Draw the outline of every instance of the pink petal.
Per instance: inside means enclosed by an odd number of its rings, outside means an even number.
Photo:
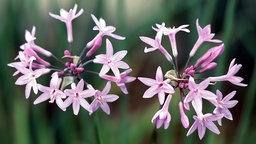
[[[197,128],[199,124],[197,120],[196,120],[190,128],[186,135],[187,136],[188,136],[194,132]]]
[[[90,106],[88,102],[84,99],[79,99],[80,104],[85,110],[90,111],[89,108]]]
[[[48,100],[50,97],[51,96],[47,93],[44,93],[40,95],[33,103],[35,105],[44,101]]]
[[[110,69],[111,68],[107,65],[103,65],[101,70],[99,74],[101,76],[107,73]]]
[[[227,102],[235,96],[236,92],[237,91],[232,91],[232,92],[228,94],[228,95],[224,97],[222,101],[226,103]]]
[[[154,48],[155,46],[156,48],[155,41],[155,40],[151,38],[142,36],[140,36],[140,39],[144,42],[148,44]]]
[[[80,92],[83,91],[84,87],[84,80],[82,78],[77,85],[76,87],[76,91]]]
[[[210,121],[211,122],[206,122],[205,125],[208,129],[217,134],[220,134],[220,131],[219,130],[214,123]]]
[[[144,84],[148,86],[152,86],[156,84],[156,81],[155,80],[150,78],[138,77],[139,80]]]
[[[33,86],[31,82],[27,83],[27,84],[25,88],[25,95],[26,99],[29,98],[32,86]]]
[[[80,105],[78,101],[76,100],[74,100],[72,105],[73,109],[73,113],[76,115],[78,115],[80,107]]]
[[[108,114],[109,116],[110,112],[110,109],[107,103],[106,104],[105,102],[100,105],[100,106],[104,112]]]
[[[163,80],[163,76],[161,67],[160,66],[157,68],[156,77],[156,81],[158,82],[162,82]]]
[[[106,55],[108,56],[112,56],[113,54],[113,47],[111,43],[107,38],[106,40]]]
[[[103,98],[107,101],[105,102],[112,102],[116,101],[119,97],[116,95],[112,94],[108,94],[108,96],[107,94],[105,98]]]
[[[107,95],[111,88],[111,82],[109,80],[106,85],[102,91],[102,95]]]
[[[127,51],[125,50],[121,51],[120,51],[114,54],[115,55],[111,58],[115,59],[115,61],[119,61],[124,58],[127,53]]]
[[[156,93],[157,95],[156,87],[157,89],[157,86],[153,86],[151,87],[144,92],[143,98],[150,98],[154,96]]]
[[[198,135],[200,139],[201,140],[204,136],[206,131],[206,127],[201,125],[200,123],[198,126]]]
[[[64,101],[63,106],[65,108],[69,106],[73,101],[73,97],[69,96],[71,97],[69,97]]]
[[[125,37],[114,34],[110,33],[112,34],[108,34],[108,36],[112,37],[119,40],[124,40],[125,38]]]

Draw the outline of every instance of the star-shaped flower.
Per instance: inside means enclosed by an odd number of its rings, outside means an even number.
[[[197,18],[196,23],[198,34],[198,40],[196,42],[189,55],[190,57],[194,56],[194,55],[203,42],[221,43],[222,41],[215,39],[211,39],[213,38],[215,34],[213,33],[211,33],[211,29],[210,25],[208,25],[203,28],[200,26],[198,21],[199,21]]]
[[[38,52],[44,55],[49,57],[50,55],[51,57],[52,53],[46,50],[35,44],[34,40],[36,40],[35,34],[36,30],[35,26],[33,26],[32,30],[30,33],[27,29],[25,32],[25,38],[27,42],[28,43],[26,43],[20,47],[23,49],[24,45],[25,45],[30,48],[33,49],[33,50]]]
[[[92,55],[101,45],[102,43],[102,39],[104,35],[109,36],[119,40],[123,40],[126,38],[112,33],[117,29],[113,26],[106,26],[106,23],[104,19],[100,18],[99,21],[92,13],[91,16],[96,25],[96,26],[93,27],[93,30],[98,30],[99,32],[95,37],[94,39],[87,43],[86,47],[91,49],[87,52],[86,56],[88,57]]]
[[[198,135],[200,139],[201,140],[204,136],[206,131],[206,127],[207,128],[213,132],[217,134],[221,133],[220,132],[216,125],[212,122],[215,121],[216,121],[222,118],[222,115],[213,115],[209,113],[205,114],[200,114],[197,116],[193,116],[193,117],[195,121],[189,130],[187,134],[187,136],[188,136],[193,133],[197,128],[198,130]]]
[[[190,25],[182,25],[177,28],[173,27],[174,28],[166,28],[166,31],[165,29],[163,34],[166,35],[168,35],[171,45],[172,51],[174,57],[177,57],[178,54],[176,42],[176,33],[180,32],[178,31],[183,31],[188,33],[191,31],[185,27],[187,27]]]
[[[164,103],[165,97],[165,93],[169,94],[173,94],[174,92],[174,91],[173,87],[169,84],[170,80],[169,79],[165,80],[163,80],[163,75],[161,67],[159,66],[157,69],[155,79],[139,77],[138,78],[141,82],[150,87],[148,90],[146,90],[143,96],[143,98],[150,98],[154,96],[156,94],[158,94],[159,101],[161,105]]]
[[[238,76],[235,76],[242,66],[241,64],[235,64],[235,59],[233,59],[230,64],[229,67],[227,74],[225,75],[214,77],[210,77],[210,80],[215,82],[220,81],[228,81],[233,84],[238,86],[245,87],[248,85],[240,82],[244,81],[243,80],[243,78]]]
[[[212,101],[211,102],[217,107],[214,109],[214,113],[216,114],[220,114],[224,116],[226,118],[230,120],[234,120],[233,119],[231,112],[230,113],[229,108],[233,108],[238,102],[237,100],[230,100],[235,96],[236,92],[237,91],[234,91],[230,93],[226,96],[225,95],[224,99],[222,93],[218,90],[216,91],[217,97],[217,99]],[[221,125],[222,125],[221,118],[219,121],[218,119],[218,124]]]
[[[129,65],[121,60],[124,58],[127,53],[127,51],[126,50],[120,51],[114,54],[113,53],[113,47],[110,41],[107,38],[106,43],[106,54],[101,54],[96,56],[96,58],[92,61],[95,63],[103,64],[103,66],[99,74],[101,76],[105,74],[111,69],[116,77],[119,78],[120,78],[120,73],[119,68],[124,69],[128,69],[129,67]]]
[[[65,23],[66,25],[67,31],[68,35],[67,33],[67,38],[68,42],[73,42],[72,24],[72,20],[73,20],[78,17],[83,13],[83,9],[82,9],[77,13],[76,14],[77,8],[77,4],[75,4],[73,9],[71,9],[68,11],[67,11],[63,9],[60,10],[60,15],[56,15],[56,14],[49,13],[49,15],[56,19],[57,19]]]
[[[108,81],[105,87],[102,91],[99,91],[97,90],[94,96],[94,99],[90,106],[89,111],[90,109],[90,114],[91,114],[95,111],[96,111],[100,106],[102,110],[109,115],[110,113],[110,109],[107,103],[108,102],[113,102],[119,98],[117,95],[112,94],[108,94],[111,88],[111,83],[112,82]]]
[[[116,83],[116,84],[121,90],[124,94],[128,94],[128,93],[127,89],[125,85],[127,83],[129,83],[135,80],[136,79],[135,77],[127,76],[127,75],[133,70],[129,68],[129,69],[126,70],[120,74],[120,78],[117,78],[116,76],[104,75],[100,76],[105,79]]]
[[[17,70],[23,74],[23,75],[18,78],[15,83],[17,85],[26,85],[25,91],[25,95],[27,99],[30,95],[31,89],[32,87],[34,92],[36,95],[38,92],[37,82],[36,79],[40,77],[40,76],[45,74],[49,72],[50,72],[50,70],[45,68],[40,69],[32,70],[32,66],[33,60],[31,60],[29,68],[23,67],[16,67]]]
[[[172,96],[173,95],[168,95],[164,104],[162,108],[158,111],[156,113],[153,117],[151,121],[153,122],[151,123],[156,123],[156,128],[160,128],[164,123],[164,127],[166,130],[169,126],[169,124],[171,120],[171,116],[168,110]]]
[[[72,103],[73,111],[74,114],[77,115],[79,111],[81,105],[85,110],[90,111],[89,109],[90,105],[89,104],[85,99],[85,98],[93,96],[95,94],[95,90],[91,89],[88,89],[84,90],[84,81],[85,80],[81,79],[76,86],[75,83],[72,83],[71,86],[72,89],[66,89],[64,92],[67,97],[68,95],[68,98],[64,101],[63,106],[64,107],[66,108],[67,107]]]
[[[151,46],[152,47],[147,48],[149,47],[145,47],[144,52],[146,53],[151,52],[157,50],[159,50],[163,55],[164,53],[164,55],[168,61],[172,62],[172,58],[171,56],[161,44],[162,43],[158,40],[154,39],[148,37],[140,36],[140,39],[145,43]]]
[[[43,92],[34,102],[34,104],[37,104],[47,100],[50,99],[50,101],[48,102],[53,103],[56,99],[56,103],[60,109],[61,108],[64,112],[66,109],[67,108],[63,107],[63,101],[62,99],[66,98],[66,96],[63,92],[63,91],[59,89],[62,79],[58,77],[58,75],[57,73],[53,73],[52,78],[50,82],[50,86],[49,87],[38,84],[38,89]]]
[[[202,112],[202,98],[209,100],[212,100],[217,98],[217,96],[213,93],[207,90],[205,90],[208,86],[210,82],[210,80],[208,78],[201,82],[202,83],[196,84],[193,77],[190,77],[189,80],[188,85],[189,91],[187,95],[184,100],[184,103],[190,103],[188,102],[192,101],[192,104],[196,112]]]

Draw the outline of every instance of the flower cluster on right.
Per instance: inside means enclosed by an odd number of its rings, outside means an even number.
[[[197,129],[199,138],[203,138],[207,129],[217,134],[221,133],[215,123],[216,121],[220,127],[222,124],[222,119],[225,118],[233,121],[232,115],[229,109],[234,107],[239,102],[236,100],[231,100],[235,95],[237,91],[233,91],[223,97],[221,90],[214,92],[206,89],[211,85],[216,84],[214,83],[227,81],[235,85],[243,87],[248,85],[241,82],[244,79],[236,75],[242,66],[241,64],[236,64],[234,58],[230,64],[227,73],[220,76],[210,76],[206,78],[199,77],[199,75],[216,67],[217,63],[213,61],[221,55],[224,50],[224,45],[221,40],[213,39],[215,34],[211,32],[210,24],[202,28],[199,24],[198,18],[196,24],[198,34],[198,38],[190,52],[184,69],[182,71],[177,61],[178,51],[176,41],[176,34],[181,31],[189,33],[188,25],[182,25],[176,28],[174,27],[166,27],[165,23],[157,24],[153,28],[156,32],[155,38],[151,38],[143,36],[139,37],[143,42],[149,45],[149,47],[145,47],[144,52],[146,53],[158,50],[163,54],[173,67],[174,68],[168,71],[163,76],[162,68],[159,66],[156,71],[155,79],[152,78],[138,77],[141,82],[150,87],[144,92],[143,98],[150,98],[156,95],[158,95],[159,102],[161,107],[155,114],[152,119],[152,123],[155,123],[157,128],[159,128],[163,125],[166,130],[168,128],[171,120],[171,116],[168,110],[172,97],[175,92],[179,92],[180,100],[178,105],[180,113],[181,122],[184,128],[188,128],[187,137]],[[189,65],[191,59],[195,54],[201,45],[206,42],[215,43],[217,46],[212,47],[197,60],[195,64]],[[203,101],[207,101],[216,107],[212,112],[205,113],[203,109]],[[166,50],[162,44],[162,40],[163,36],[168,36],[171,47],[171,54]],[[187,112],[191,111],[191,105],[196,114],[193,116],[194,122],[190,127],[190,121],[186,113]]]

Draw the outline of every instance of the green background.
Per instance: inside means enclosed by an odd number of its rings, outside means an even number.
[[[126,0],[80,0],[76,1],[66,0],[0,0],[0,7],[0,104],[0,144],[51,144],[55,143],[68,144],[80,144],[85,143],[92,144],[101,142],[107,144],[145,144],[154,142],[163,144],[190,143],[209,143],[216,144],[235,143],[239,144],[246,143],[254,143],[256,135],[255,95],[256,87],[256,19],[255,0]],[[178,98],[173,97],[170,108],[172,120],[167,130],[162,129],[155,130],[155,125],[151,124],[151,119],[159,106],[156,98],[148,99],[142,99],[143,92],[148,88],[138,81],[128,84],[129,90],[129,95],[125,96],[114,85],[112,92],[120,96],[119,100],[110,104],[112,114],[108,116],[100,110],[95,115],[89,116],[87,111],[81,109],[78,116],[74,116],[70,107],[65,113],[59,109],[56,105],[45,102],[35,106],[32,102],[37,98],[33,94],[29,99],[25,99],[23,86],[18,86],[14,84],[17,77],[12,76],[14,69],[7,67],[7,63],[11,63],[19,50],[19,46],[25,42],[24,34],[26,29],[31,30],[33,25],[37,27],[36,38],[36,43],[60,57],[63,55],[63,50],[68,48],[65,25],[49,16],[48,11],[58,15],[60,8],[68,9],[73,8],[74,3],[78,3],[78,9],[83,8],[85,12],[73,22],[74,46],[77,54],[97,33],[91,30],[94,24],[90,17],[91,13],[104,18],[108,25],[113,25],[118,29],[115,33],[126,37],[126,41],[116,41],[112,40],[115,50],[127,49],[128,53],[125,59],[134,71],[130,74],[134,76],[154,77],[155,71],[159,64],[165,71],[169,70],[170,66],[160,53],[156,52],[144,55],[143,50],[146,45],[140,41],[139,36],[153,37],[155,33],[151,27],[158,23],[165,22],[167,26],[179,26],[183,24],[189,24],[190,34],[181,33],[177,35],[177,41],[179,52],[179,63],[183,65],[189,52],[197,38],[195,22],[198,17],[201,27],[211,23],[212,32],[216,34],[215,38],[223,41],[225,45],[225,52],[217,59],[218,65],[210,75],[218,75],[225,74],[232,59],[236,57],[236,62],[244,65],[237,75],[243,77],[248,86],[244,88],[225,83],[216,86],[225,95],[236,89],[237,93],[234,98],[240,102],[231,110],[234,121],[223,120],[223,126],[219,128],[221,132],[218,136],[207,130],[204,139],[200,142],[196,132],[190,136],[186,136],[187,130],[182,127],[178,110]],[[95,77],[94,84],[101,90],[105,84]],[[200,48],[192,62],[208,49]],[[49,78],[39,80],[42,84],[49,82]],[[105,47],[97,52],[105,52]],[[192,125],[192,116],[189,121]],[[96,139],[101,136],[101,140]]]

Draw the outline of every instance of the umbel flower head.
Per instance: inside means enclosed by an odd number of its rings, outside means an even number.
[[[212,92],[208,89],[210,85],[214,85],[215,83],[227,81],[235,85],[244,87],[248,85],[241,82],[244,79],[236,75],[242,66],[241,64],[235,64],[235,59],[233,59],[229,66],[227,74],[216,76],[200,77],[200,74],[213,69],[218,65],[215,61],[224,51],[224,45],[221,40],[213,39],[215,34],[211,32],[210,24],[203,28],[199,25],[199,21],[197,18],[196,23],[198,38],[191,50],[184,69],[177,63],[178,49],[176,42],[176,34],[181,31],[189,33],[188,25],[182,25],[176,28],[174,27],[170,28],[165,26],[165,23],[157,24],[153,29],[157,32],[154,38],[145,37],[140,35],[140,39],[150,47],[145,47],[144,52],[146,53],[158,50],[161,52],[170,63],[173,68],[167,71],[163,77],[162,67],[158,66],[155,79],[142,77],[137,77],[141,82],[149,87],[143,95],[143,98],[150,98],[157,95],[161,106],[161,109],[153,116],[152,123],[155,123],[157,128],[160,128],[163,124],[165,129],[168,129],[171,119],[171,115],[168,110],[169,104],[171,104],[171,97],[175,100],[176,94],[174,97],[175,90],[179,88],[179,104],[176,106],[179,107],[181,122],[184,128],[188,128],[187,137],[197,129],[199,138],[202,139],[205,134],[207,129],[217,134],[221,134],[215,123],[216,121],[221,127],[222,123],[222,119],[225,118],[229,120],[234,120],[229,109],[234,107],[239,102],[236,100],[231,100],[235,95],[237,91],[233,91],[224,98],[220,90]],[[190,59],[194,56],[201,45],[206,42],[216,44],[216,46],[210,48],[197,60],[195,64],[190,64]],[[162,39],[168,36],[172,53],[169,53],[162,44]],[[205,113],[204,106],[204,101],[207,101],[215,107],[212,111]],[[190,125],[190,119],[185,113],[192,112],[190,107],[191,105],[195,113],[193,117],[194,121],[191,127]]]
[[[63,58],[58,58],[47,50],[35,44],[36,37],[35,36],[36,29],[33,25],[32,31],[25,30],[25,38],[26,42],[20,46],[21,49],[14,61],[7,65],[14,68],[17,70],[13,75],[21,75],[15,82],[16,85],[25,85],[25,97],[29,98],[31,94],[31,89],[36,95],[40,93],[34,102],[35,105],[46,101],[50,103],[56,103],[59,108],[64,111],[71,105],[75,115],[78,115],[80,110],[80,106],[91,114],[101,107],[104,112],[110,115],[110,108],[106,102],[113,102],[117,100],[119,96],[114,94],[108,94],[111,88],[111,82],[115,83],[121,90],[125,94],[129,94],[125,85],[135,80],[136,78],[128,75],[132,70],[127,63],[121,60],[129,53],[125,50],[114,53],[114,47],[110,40],[106,39],[106,54],[93,55],[97,49],[102,47],[103,36],[109,36],[119,40],[123,40],[126,38],[112,33],[117,29],[113,26],[106,26],[105,20],[101,18],[99,20],[93,15],[91,15],[96,25],[92,30],[99,30],[99,34],[91,41],[87,43],[87,47],[83,48],[82,52],[78,56],[74,54],[71,48],[73,44],[73,30],[72,21],[82,15],[84,9],[80,9],[77,13],[77,4],[75,4],[73,8],[68,11],[61,9],[60,11],[60,15],[49,13],[50,16],[66,24],[67,36],[67,41],[70,47],[69,49],[63,51]],[[82,77],[89,74],[96,74],[101,79],[107,83],[103,91],[101,91],[91,85],[92,82]],[[48,85],[39,84],[37,79],[43,77],[47,78],[47,75],[51,79]],[[88,66],[89,63],[93,63],[102,65],[100,72],[95,71]],[[56,60],[61,65],[52,65],[49,61],[42,58],[41,54],[52,60]]]

